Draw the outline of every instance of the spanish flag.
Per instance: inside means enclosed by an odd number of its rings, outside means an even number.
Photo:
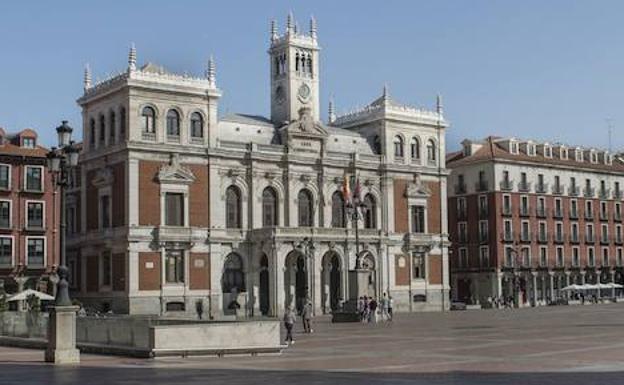
[[[346,203],[350,202],[351,198],[351,194],[349,182],[349,177],[345,174],[344,178],[343,183],[342,189],[343,197]]]

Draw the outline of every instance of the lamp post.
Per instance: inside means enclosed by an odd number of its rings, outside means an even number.
[[[360,244],[359,239],[359,219],[361,218],[360,209],[363,210],[367,207],[361,200],[358,194],[353,197],[353,201],[346,203],[347,217],[350,218],[354,227],[355,233],[356,260],[355,269],[358,270],[362,268],[361,265]]]
[[[78,161],[79,151],[76,145],[71,139],[73,129],[69,126],[67,121],[62,121],[62,125],[56,128],[58,139],[58,147],[52,147],[47,155],[48,163],[48,168],[53,176],[53,183],[60,189],[60,235],[59,239],[60,253],[60,266],[58,270],[59,279],[55,302],[55,306],[71,306],[72,304],[69,295],[67,277],[68,273],[66,257],[66,203],[65,188],[68,186],[71,169],[77,165]]]
[[[513,294],[514,296],[514,307],[519,308],[520,299],[519,296],[520,285],[519,272],[519,266],[522,263],[520,254],[517,250],[517,246],[509,249],[513,256],[512,263],[513,288],[514,290]]]
[[[314,285],[314,266],[310,266],[313,259],[315,248],[314,244],[311,238],[306,237],[299,243],[298,248],[299,248],[304,250],[304,258],[305,263],[306,277],[305,296],[304,301],[312,300],[312,294],[314,291],[313,283]]]

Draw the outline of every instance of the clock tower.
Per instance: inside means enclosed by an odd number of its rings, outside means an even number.
[[[317,43],[317,31],[315,18],[311,18],[310,23],[309,34],[300,33],[291,13],[289,14],[285,33],[279,36],[275,20],[271,24],[271,44],[269,49],[271,78],[271,120],[275,125],[280,126],[298,118],[301,108],[308,108],[314,121],[320,121],[319,108],[319,72],[318,53],[320,48]]]

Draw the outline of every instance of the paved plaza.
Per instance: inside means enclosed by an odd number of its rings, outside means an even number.
[[[393,323],[370,325],[366,324],[331,324],[328,318],[317,319],[312,335],[296,334],[296,344],[279,356],[237,357],[215,358],[211,357],[167,358],[148,360],[103,356],[83,355],[80,367],[54,367],[43,363],[42,351],[8,348],[0,348],[0,384],[12,384],[19,377],[21,384],[225,384],[415,384],[623,384],[624,377],[624,304],[558,307],[512,310],[492,310],[440,313],[399,314]]]

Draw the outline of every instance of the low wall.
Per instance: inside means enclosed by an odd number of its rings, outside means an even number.
[[[210,354],[263,353],[280,352],[283,348],[280,336],[280,323],[276,321],[250,321],[248,322],[219,322],[179,325],[171,325],[151,326],[150,331],[150,345],[153,356],[159,356],[167,355]]]
[[[152,316],[113,316],[100,318],[90,317],[76,317],[76,339],[79,350],[86,352],[113,354],[140,357],[150,357],[168,355],[206,355],[279,353],[285,346],[281,344],[279,321],[202,321],[182,319],[165,319]],[[0,344],[40,348],[47,338],[48,314],[44,313],[35,314],[16,312],[0,312]]]

